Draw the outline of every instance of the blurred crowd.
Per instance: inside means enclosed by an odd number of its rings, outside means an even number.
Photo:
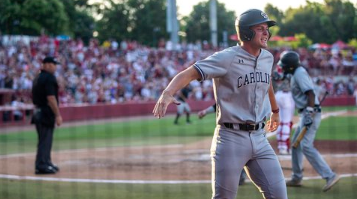
[[[95,39],[90,40],[88,46],[81,40],[60,40],[42,35],[39,39],[28,42],[17,41],[10,44],[0,43],[0,88],[6,88],[14,90],[18,93],[30,93],[32,86],[32,81],[40,69],[42,59],[46,56],[56,56],[60,63],[56,75],[60,88],[60,104],[105,103],[142,102],[156,100],[173,76],[199,60],[204,58],[218,50],[213,50],[205,43],[186,44],[181,43],[178,51],[171,51],[169,42],[161,41],[156,49],[141,45],[134,41],[123,41],[119,43],[115,41],[107,41],[101,44]],[[302,64],[306,67],[316,83],[322,89],[328,90],[331,95],[352,95],[357,88],[356,82],[353,78],[357,71],[356,51],[350,49],[346,51],[318,50],[299,49]],[[194,81],[191,85],[193,90],[191,98],[198,100],[213,100],[212,85],[211,81],[198,82]],[[13,97],[18,101],[24,103],[31,103],[30,95],[23,95]],[[286,48],[269,49],[273,54],[277,63],[281,52]],[[336,79],[337,76],[345,78]]]

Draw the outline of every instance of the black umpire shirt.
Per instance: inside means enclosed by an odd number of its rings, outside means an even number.
[[[52,110],[48,104],[47,96],[48,96],[54,95],[58,104],[58,84],[55,76],[52,74],[42,69],[38,76],[34,79],[33,83],[32,92],[33,103],[36,107],[40,109],[41,115],[39,119],[42,124],[50,127],[54,127],[55,121],[55,116]]]

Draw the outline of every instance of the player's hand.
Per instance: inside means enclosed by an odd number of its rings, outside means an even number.
[[[56,122],[57,126],[60,126],[61,125],[63,121],[61,115],[57,116],[56,116],[55,120],[56,118]]]
[[[153,110],[153,113],[155,117],[160,118],[164,117],[168,106],[169,104],[174,103],[174,104],[178,105],[181,103],[177,100],[171,95],[166,91],[164,91],[157,102]]]
[[[265,130],[268,132],[272,132],[276,131],[280,123],[280,120],[279,113],[272,113],[270,118],[271,119],[267,121],[266,124]]]
[[[201,110],[203,111],[199,111],[198,114],[199,119],[201,119],[207,114],[206,111],[207,110]]]
[[[313,111],[305,110],[303,118],[303,122],[304,126],[309,127],[313,124]]]

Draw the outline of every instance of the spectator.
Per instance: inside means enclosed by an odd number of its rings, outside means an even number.
[[[21,91],[30,92],[32,81],[39,70],[43,58],[48,54],[56,54],[60,63],[55,76],[64,78],[59,83],[61,87],[60,98],[62,103],[89,103],[89,95],[93,95],[92,88],[99,89],[98,85],[110,82],[120,86],[111,87],[107,85],[101,88],[105,95],[100,101],[104,103],[119,103],[134,100],[132,99],[148,101],[151,97],[141,90],[145,84],[152,84],[151,91],[154,98],[158,98],[163,88],[162,83],[156,82],[156,78],[163,82],[167,82],[178,73],[194,63],[214,53],[207,42],[198,41],[194,43],[182,44],[180,51],[165,50],[165,40],[160,40],[160,48],[156,49],[146,47],[139,44],[135,41],[125,40],[118,42],[110,39],[101,46],[98,40],[92,38],[86,46],[81,39],[62,41],[43,35],[37,40],[33,40],[28,44],[20,41],[9,44],[4,44],[0,49],[0,88],[6,88]],[[354,50],[346,53],[337,51],[323,50],[310,51],[306,49],[298,49],[302,54],[302,62],[305,62],[311,76],[336,76],[340,65],[345,66],[352,57],[354,65],[356,65],[356,54]],[[192,86],[197,99],[209,100],[213,99],[212,84],[209,80]],[[326,89],[330,89],[332,95],[342,94],[333,92],[333,87],[336,82],[327,80]],[[275,48],[270,50],[276,59],[285,48]],[[348,93],[350,93],[348,83],[342,82]],[[335,71],[326,70],[326,67],[331,67],[335,67]],[[108,93],[119,94],[112,99]],[[355,67],[351,74],[357,71],[357,67]],[[344,69],[341,74],[347,73]]]
[[[22,107],[25,105],[19,96],[17,96],[13,95],[12,98],[11,106],[14,108],[13,113],[14,120],[17,121],[22,120],[24,116],[25,116],[21,110],[18,109]]]
[[[352,96],[355,90],[355,82],[353,78],[353,76],[350,76],[346,86],[347,92],[348,95]]]

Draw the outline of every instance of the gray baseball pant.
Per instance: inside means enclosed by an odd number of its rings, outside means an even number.
[[[315,148],[313,143],[319,126],[321,121],[321,112],[316,112],[313,118],[313,123],[308,129],[306,133],[301,141],[299,146],[296,148],[292,148],[292,170],[293,168],[292,178],[300,181],[303,177],[303,154],[315,170],[318,173],[325,179],[333,177],[335,174],[328,165],[322,157],[318,150]],[[292,142],[293,144],[296,140],[303,127],[302,121],[304,121],[304,111],[300,115],[300,122],[293,136]]]
[[[211,147],[212,173],[212,190],[213,192],[212,199],[235,199],[237,195],[239,179],[244,166],[248,177],[250,178],[262,194],[264,198],[271,199],[287,199],[287,194],[286,185],[281,166],[276,155],[266,137],[265,132],[263,129],[251,132],[238,130],[229,129],[223,126],[218,125],[216,128]]]

